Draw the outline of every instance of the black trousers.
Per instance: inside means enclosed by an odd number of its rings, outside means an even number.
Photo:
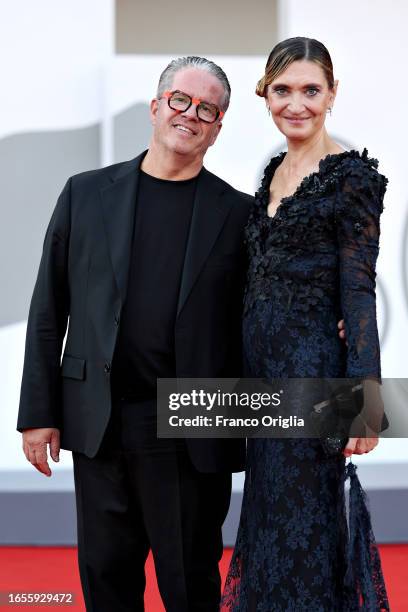
[[[91,459],[80,453],[73,453],[77,515],[79,568],[87,612],[138,612],[144,610],[145,562],[150,549],[153,553],[158,585],[167,612],[218,612],[221,586],[218,565],[223,549],[221,528],[229,507],[231,491],[231,474],[202,474],[191,464],[184,440],[156,439],[155,403],[134,404],[122,402],[116,408],[99,455]]]

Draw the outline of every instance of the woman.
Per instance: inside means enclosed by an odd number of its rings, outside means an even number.
[[[330,56],[324,45],[313,39],[294,38],[278,43],[269,56],[264,74],[255,93],[265,98],[267,108],[278,128],[286,136],[288,152],[273,158],[267,166],[247,227],[247,240],[250,258],[243,328],[247,376],[261,378],[326,378],[355,377],[380,380],[380,359],[375,306],[375,266],[378,253],[379,219],[387,180],[377,172],[377,162],[367,156],[367,152],[345,151],[329,137],[325,127],[326,114],[332,111],[337,89]],[[343,453],[333,456],[326,454],[319,439],[253,439],[248,441],[247,471],[239,532],[223,597],[222,610],[276,612],[326,612],[389,609],[378,554],[363,503],[360,507],[349,543],[344,502],[345,456],[372,451],[379,439],[374,435],[370,438],[350,438]],[[336,321],[344,317],[348,347],[338,338]]]

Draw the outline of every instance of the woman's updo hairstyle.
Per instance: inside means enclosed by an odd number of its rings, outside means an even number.
[[[333,68],[331,57],[326,47],[320,42],[314,39],[303,37],[294,37],[285,40],[279,43],[274,47],[269,56],[266,64],[264,76],[258,81],[255,93],[261,97],[266,97],[267,93],[267,88],[292,62],[300,60],[306,60],[314,62],[322,68],[328,83],[329,88],[333,89],[334,85]]]

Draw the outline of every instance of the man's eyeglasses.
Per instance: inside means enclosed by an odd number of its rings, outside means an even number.
[[[188,110],[192,104],[196,104],[196,112],[199,119],[207,123],[214,123],[219,117],[220,119],[226,114],[215,105],[204,101],[198,98],[192,98],[187,94],[178,90],[175,91],[165,91],[162,97],[167,98],[168,106],[172,109],[180,112],[184,112]]]

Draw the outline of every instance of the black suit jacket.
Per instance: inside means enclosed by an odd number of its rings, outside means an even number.
[[[37,427],[58,427],[61,431],[61,446],[94,457],[99,448],[111,414],[111,369],[122,309],[126,296],[137,185],[143,154],[133,160],[71,177],[61,193],[46,233],[39,271],[30,307],[18,422],[18,429]],[[252,198],[237,191],[204,168],[198,182],[183,272],[174,332],[177,377],[233,377],[241,375],[241,317],[244,270],[243,232]],[[192,439],[187,441],[192,461],[200,471],[238,471],[244,468],[244,442],[240,440],[222,440]],[[68,324],[68,329],[62,361],[61,352]]]

